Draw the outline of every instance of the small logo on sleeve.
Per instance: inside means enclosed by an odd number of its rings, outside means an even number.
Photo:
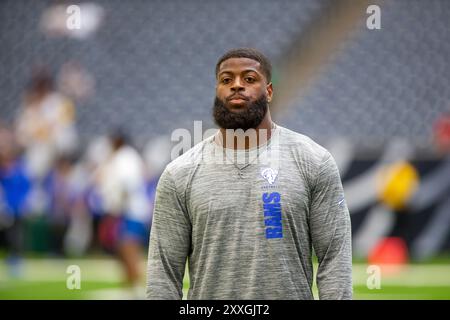
[[[338,206],[341,208],[343,208],[345,205],[345,198],[343,197],[341,197],[338,202]]]

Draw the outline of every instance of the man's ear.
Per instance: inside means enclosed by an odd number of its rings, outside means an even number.
[[[271,102],[273,94],[273,86],[271,81],[270,83],[266,85],[267,99],[269,103]]]

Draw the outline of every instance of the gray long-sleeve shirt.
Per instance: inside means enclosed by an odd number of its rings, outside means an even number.
[[[282,127],[278,126],[268,143],[262,147],[241,153],[228,150],[223,158],[224,149],[216,144],[212,137],[204,140],[168,165],[160,178],[157,189],[148,256],[147,287],[147,299],[181,299],[186,259],[189,263],[190,287],[187,299],[313,299],[312,288],[313,280],[312,249],[316,253],[319,262],[317,280],[320,299],[352,299],[351,227],[349,215],[338,170],[334,160],[328,151],[305,136]]]

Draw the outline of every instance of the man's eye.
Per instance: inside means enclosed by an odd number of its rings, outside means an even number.
[[[251,77],[246,77],[245,80],[250,83],[253,83],[255,80],[255,78]]]
[[[231,82],[231,78],[224,78],[220,81],[224,84],[227,84]]]

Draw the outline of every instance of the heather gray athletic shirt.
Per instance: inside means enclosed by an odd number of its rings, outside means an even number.
[[[149,248],[147,282],[147,299],[181,299],[186,260],[189,268],[190,284],[188,299],[313,299],[312,288],[313,281],[312,250],[316,253],[319,263],[317,278],[320,299],[352,299],[351,227],[350,219],[338,170],[334,160],[328,151],[305,136],[278,126],[268,143],[247,152],[238,152],[238,158],[233,158],[235,152],[217,145],[211,137],[198,144],[167,166],[158,183]],[[223,150],[229,151],[224,160]],[[245,168],[240,171],[236,166]]]

